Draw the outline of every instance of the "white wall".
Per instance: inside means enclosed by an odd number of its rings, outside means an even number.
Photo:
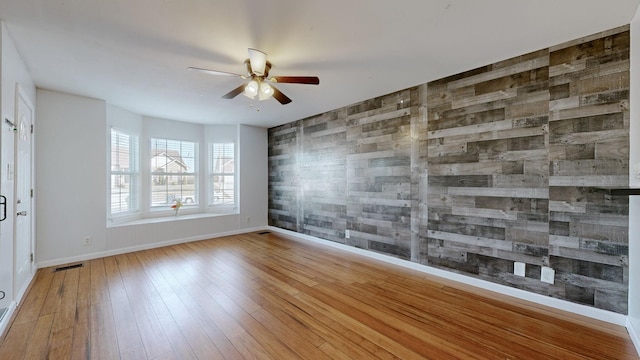
[[[179,123],[178,129],[175,121],[145,117],[108,105],[104,101],[44,90],[38,90],[38,111],[39,123],[37,144],[38,196],[38,213],[42,215],[37,223],[38,237],[38,260],[40,265],[48,266],[167,244],[208,238],[216,236],[266,228],[267,220],[267,129],[244,126],[233,126],[239,139],[240,189],[240,213],[200,218],[181,218],[173,220],[130,224],[107,227],[106,205],[107,201],[107,147],[108,131],[112,125],[122,128],[143,127],[143,138],[151,136],[167,136],[176,139],[198,132],[204,139],[205,134],[225,133],[229,127],[204,126],[195,124]],[[92,245],[84,246],[83,241],[85,236],[92,236]],[[64,201],[67,196],[73,196],[73,201]],[[141,150],[146,147],[141,142]],[[82,176],[77,175],[81,168]],[[75,168],[73,173],[69,167]]]
[[[36,138],[36,211],[38,215],[36,223],[37,259],[41,261],[80,255],[88,252],[106,249],[106,158],[106,105],[105,101],[45,90],[37,89],[38,102],[36,108],[38,123]],[[92,236],[92,245],[84,247],[83,242],[85,236]]]
[[[630,196],[630,214],[629,239],[630,243],[629,256],[629,301],[628,328],[630,334],[639,353],[640,353],[640,220],[640,196]]]
[[[143,126],[143,116],[109,104],[107,104],[107,132],[112,127],[123,130],[128,130],[135,133],[141,133]]]
[[[630,160],[629,165],[630,173],[629,180],[631,188],[640,188],[640,176],[636,173],[640,171],[640,141],[637,140],[640,139],[640,98],[636,95],[640,94],[640,84],[637,83],[640,78],[640,11],[638,11],[634,17],[631,24],[631,64],[630,109]]]
[[[248,227],[266,226],[268,222],[268,194],[267,190],[268,182],[268,164],[267,160],[268,144],[267,129],[250,126],[240,126],[239,130],[240,140],[239,157],[240,155],[240,207],[241,211],[239,221]]]
[[[636,175],[636,171],[640,171],[640,64],[640,11],[637,11],[631,24],[631,75],[630,112],[631,116],[630,123],[630,188],[640,188],[640,179]],[[640,353],[640,221],[640,196],[630,196],[629,200],[630,204],[629,215],[630,222],[629,227],[629,302],[628,329],[636,347]]]
[[[36,104],[36,89],[29,73],[16,48],[15,44],[11,38],[4,23],[0,21],[0,112],[1,116],[0,121],[0,194],[7,196],[7,219],[0,224],[0,289],[6,293],[5,299],[0,300],[0,309],[9,307],[18,300],[12,290],[13,272],[14,267],[13,262],[14,249],[13,234],[13,220],[15,212],[13,205],[14,200],[13,193],[14,183],[8,172],[8,166],[13,167],[14,159],[14,136],[12,127],[6,124],[5,119],[15,122],[15,106],[16,84],[19,84],[24,93],[32,104]],[[2,333],[5,323],[0,321],[0,333]],[[5,317],[5,321],[10,315]]]

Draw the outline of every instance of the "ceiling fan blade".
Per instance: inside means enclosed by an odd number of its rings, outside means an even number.
[[[267,54],[259,50],[250,48],[248,50],[251,68],[256,75],[260,76],[264,75],[265,69],[267,62]]]
[[[293,101],[276,88],[272,86],[273,90],[273,98],[274,98],[283,105],[284,105],[289,103]]]
[[[319,78],[314,76],[275,76],[268,79],[278,83],[291,83],[300,84],[319,85]]]
[[[197,71],[213,75],[231,76],[238,77],[245,79],[246,77],[242,75],[233,73],[220,71],[207,69],[194,67],[189,67],[188,69],[190,70]]]
[[[227,99],[232,99],[243,92],[245,88],[246,84],[243,84],[224,95],[223,94],[222,98]]]

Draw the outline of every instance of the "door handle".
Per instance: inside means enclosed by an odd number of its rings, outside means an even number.
[[[7,200],[5,196],[1,195],[0,196],[0,207],[2,207],[2,216],[0,219],[0,221],[2,221],[6,220],[7,214]]]
[[[19,211],[18,213],[17,211],[17,216],[27,216],[27,211]]]

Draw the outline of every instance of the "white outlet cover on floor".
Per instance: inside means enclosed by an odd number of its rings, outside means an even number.
[[[514,262],[514,273],[515,275],[524,277],[525,275],[525,271],[526,267],[525,263],[521,262]]]
[[[548,267],[542,267],[541,274],[541,281],[546,283],[553,284],[554,284],[555,272],[556,271],[552,268]]]

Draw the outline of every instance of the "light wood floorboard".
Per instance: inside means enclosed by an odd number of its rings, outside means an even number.
[[[276,234],[249,233],[85,261],[84,267],[57,272],[50,268],[40,269],[0,346],[0,359],[372,359],[639,359],[625,328],[444,280],[415,271],[315,244],[282,238]]]

